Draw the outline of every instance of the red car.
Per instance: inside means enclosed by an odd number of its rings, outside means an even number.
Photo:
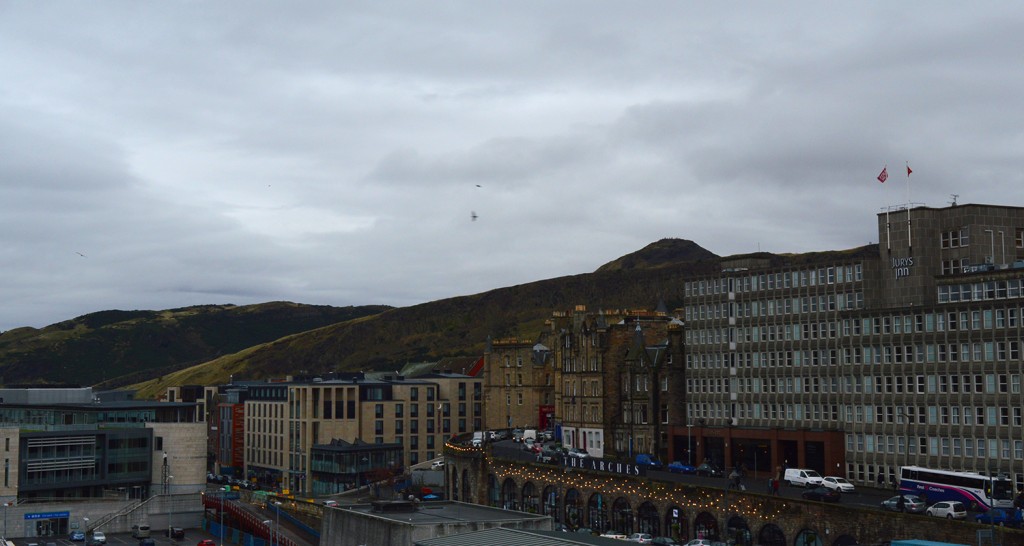
[[[216,542],[214,540],[210,539],[205,539],[198,542],[196,546],[217,546]]]

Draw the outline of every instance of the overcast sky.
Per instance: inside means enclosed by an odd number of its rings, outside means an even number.
[[[388,304],[402,306],[584,272],[666,237],[690,239],[720,255],[757,251],[798,252],[848,248],[878,241],[874,216],[884,207],[908,202],[906,162],[912,167],[909,201],[935,207],[957,201],[1021,206],[1024,165],[1024,7],[1014,2],[528,2],[262,2],[0,1],[0,329],[46,325],[96,311],[281,300],[328,305]],[[875,178],[886,164],[891,178],[882,185]]]

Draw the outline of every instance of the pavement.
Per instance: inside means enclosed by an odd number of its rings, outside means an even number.
[[[194,546],[204,539],[212,539],[219,543],[219,537],[214,536],[202,529],[185,529],[185,539],[171,539],[157,532],[152,532],[151,537],[158,546]],[[44,546],[49,543],[53,543],[59,546],[84,546],[85,542],[73,542],[66,536],[59,537],[33,537],[8,539],[17,546],[25,546],[32,543]],[[124,533],[105,533],[108,546],[138,546],[139,539],[133,538],[130,532]]]

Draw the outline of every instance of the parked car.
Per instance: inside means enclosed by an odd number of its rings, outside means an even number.
[[[211,539],[203,539],[197,543],[197,546],[217,546],[216,541],[215,541]]]
[[[844,478],[833,476],[827,476],[822,479],[821,485],[829,489],[843,493],[855,493],[855,486]]]
[[[713,541],[708,539],[696,538],[698,539],[693,539],[687,542],[685,546],[713,546]]]
[[[79,542],[84,542],[86,538],[85,533],[79,530],[75,530],[70,533],[69,538],[70,541]]]
[[[645,533],[634,533],[627,539],[631,542],[639,543],[644,544],[649,544],[653,538],[651,534]]]
[[[144,538],[139,540],[138,545],[139,546],[156,546],[156,541],[152,538]]]
[[[85,546],[103,546],[103,543],[101,543],[90,537],[85,542]]]
[[[926,514],[930,516],[940,517],[944,517],[948,519],[965,519],[967,514],[966,507],[962,502],[956,501],[941,501],[935,503],[926,510]]]
[[[322,501],[323,506],[328,507],[337,507],[339,503],[335,500],[331,499],[327,499],[327,500]]]
[[[651,544],[662,546],[681,546],[681,543],[670,537],[659,536],[652,539]]]
[[[667,466],[668,471],[673,473],[692,474],[696,474],[696,468],[690,465],[682,463],[678,461],[674,461]]]
[[[628,538],[627,535],[619,533],[616,531],[607,531],[598,536],[604,538],[608,538],[620,540],[625,540]]]
[[[816,487],[822,485],[822,476],[816,471],[809,469],[787,468],[784,474],[783,481],[790,485],[804,487]]]
[[[512,435],[514,442],[519,442],[523,440],[523,435],[524,433],[522,429],[515,429],[512,431]]]
[[[177,527],[171,527],[165,530],[165,536],[175,539],[181,539],[185,538],[185,532],[183,528]]]
[[[107,541],[104,533],[100,531],[92,531],[92,539],[102,544],[106,544]]]
[[[647,454],[637,454],[635,461],[638,466],[645,466],[651,469],[662,469],[662,463],[652,456]]]
[[[822,487],[815,487],[802,492],[801,497],[807,500],[811,500],[823,502],[839,502],[842,494],[838,491],[821,486]]]
[[[567,456],[577,458],[584,459],[589,457],[589,454],[585,449],[579,448],[572,448],[568,450]]]
[[[1018,528],[1024,524],[1024,518],[1020,509],[1007,509],[994,508],[983,513],[975,515],[976,523],[998,525],[1007,527]]]
[[[903,499],[903,511],[911,513],[924,513],[927,507],[925,503],[916,495],[902,495]],[[897,495],[885,500],[881,502],[881,508],[892,511],[900,511],[899,502],[901,495]]]
[[[698,476],[719,477],[723,476],[724,474],[723,470],[719,467],[711,463],[703,463],[697,467],[695,472]]]

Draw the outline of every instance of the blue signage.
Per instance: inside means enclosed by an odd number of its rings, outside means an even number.
[[[67,518],[70,516],[70,512],[65,511],[63,512],[31,513],[26,513],[24,516],[24,520],[52,519],[61,518]]]

